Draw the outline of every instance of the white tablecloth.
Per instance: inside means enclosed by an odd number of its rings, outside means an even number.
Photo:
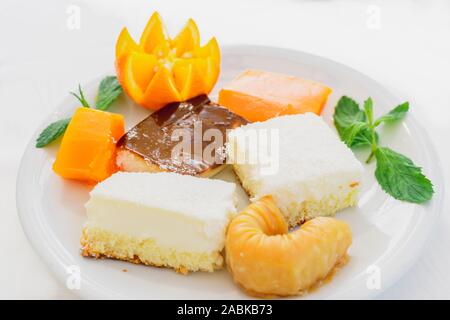
[[[385,1],[327,0],[317,1],[285,0],[229,1],[131,1],[109,0],[86,1],[56,0],[34,1],[2,0],[0,4],[0,99],[1,110],[0,123],[1,148],[0,203],[0,250],[2,257],[0,268],[0,298],[76,298],[75,294],[54,279],[44,264],[32,249],[23,232],[17,215],[15,201],[15,183],[20,158],[26,144],[39,124],[71,90],[105,72],[112,70],[115,40],[120,28],[125,24],[134,35],[142,29],[153,10],[158,10],[166,20],[170,31],[176,31],[188,17],[193,17],[198,24],[204,40],[214,34],[222,45],[241,43],[270,45],[296,49],[327,57],[357,69],[383,84],[402,99],[410,101],[413,113],[427,129],[439,152],[448,183],[450,155],[449,141],[450,135],[450,1],[405,1]],[[381,294],[380,298],[450,298],[450,217],[445,209],[420,259],[395,285]]]

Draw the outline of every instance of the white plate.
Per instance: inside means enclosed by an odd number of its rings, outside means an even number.
[[[38,150],[34,146],[37,133],[32,138],[23,157],[17,184],[17,207],[25,231],[34,248],[63,283],[71,282],[71,272],[80,270],[81,286],[76,292],[84,298],[214,299],[239,299],[248,297],[233,283],[227,271],[211,273],[192,273],[186,276],[180,275],[171,270],[135,265],[119,261],[82,258],[79,253],[79,237],[85,218],[84,204],[87,200],[89,188],[83,184],[60,179],[51,169],[57,146]],[[414,263],[439,213],[443,191],[442,173],[437,156],[427,135],[410,113],[402,123],[383,128],[381,143],[407,155],[424,168],[425,172],[434,183],[436,192],[432,201],[425,205],[415,205],[394,200],[381,191],[373,176],[373,164],[365,167],[362,190],[358,207],[344,210],[338,214],[338,218],[348,221],[352,229],[354,240],[349,253],[351,258],[346,267],[336,274],[334,280],[303,298],[370,298],[386,289]],[[249,46],[223,47],[222,72],[217,89],[246,68],[254,68],[290,74],[321,82],[333,88],[333,93],[330,97],[323,115],[331,126],[331,116],[337,100],[345,93],[361,102],[370,95],[374,100],[376,115],[383,113],[401,102],[376,82],[354,70],[323,58],[300,52],[276,48]],[[127,127],[131,127],[149,112],[135,105],[125,96],[111,109],[125,115]],[[48,119],[42,125],[39,131],[52,121],[71,114],[77,105],[73,97],[68,96]],[[84,86],[90,101],[94,98],[100,78]],[[221,173],[221,178],[234,180],[231,170]],[[362,160],[368,155],[365,151],[357,156]],[[241,192],[242,206],[246,200]]]

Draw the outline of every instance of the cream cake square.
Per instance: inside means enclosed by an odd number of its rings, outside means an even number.
[[[173,173],[131,173],[119,172],[99,184],[90,192],[90,199],[86,204],[87,216],[88,220],[83,229],[81,240],[83,256],[106,257],[149,265],[171,267],[182,273],[189,271],[212,271],[223,266],[222,250],[225,243],[225,232],[230,219],[235,215],[235,184],[219,180],[201,178]]]
[[[228,156],[240,181],[252,200],[258,199],[266,195],[272,195],[274,199],[291,226],[317,216],[328,216],[333,215],[339,210],[356,204],[363,168],[352,152],[339,138],[335,132],[325,123],[321,117],[311,113],[276,117],[263,122],[255,122],[230,131],[228,135]],[[268,163],[268,158],[273,163]]]

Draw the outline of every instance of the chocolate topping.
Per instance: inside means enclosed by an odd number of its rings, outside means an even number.
[[[126,133],[120,140],[118,145],[141,156],[148,161],[159,166],[163,170],[171,171],[183,174],[197,175],[222,164],[225,160],[224,149],[224,143],[226,139],[226,131],[240,126],[247,123],[245,119],[210,101],[206,95],[201,95],[184,102],[172,103],[153,113]]]

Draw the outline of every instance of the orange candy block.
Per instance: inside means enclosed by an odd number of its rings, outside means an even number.
[[[270,118],[282,115],[295,114],[310,112],[320,114],[332,90],[324,85],[319,83],[287,75],[255,70],[246,70],[219,92],[219,104],[228,108],[233,112],[243,117],[249,121],[264,121]]]
[[[64,135],[54,164],[53,169],[57,174],[65,178],[89,182],[98,182],[104,180],[116,171],[115,158],[116,143],[124,133],[124,119],[122,115],[102,111],[93,109],[80,107],[76,111],[71,120]]]
[[[217,42],[214,37],[204,46],[200,46],[200,34],[194,20],[190,19],[176,37],[172,39],[167,33],[160,15],[156,11],[149,20],[140,38],[139,44],[135,42],[125,28],[121,31],[116,44],[116,70],[119,81],[126,93],[137,103],[146,108],[156,110],[169,103],[187,100],[201,94],[209,94],[217,80],[220,70],[220,52]]]

